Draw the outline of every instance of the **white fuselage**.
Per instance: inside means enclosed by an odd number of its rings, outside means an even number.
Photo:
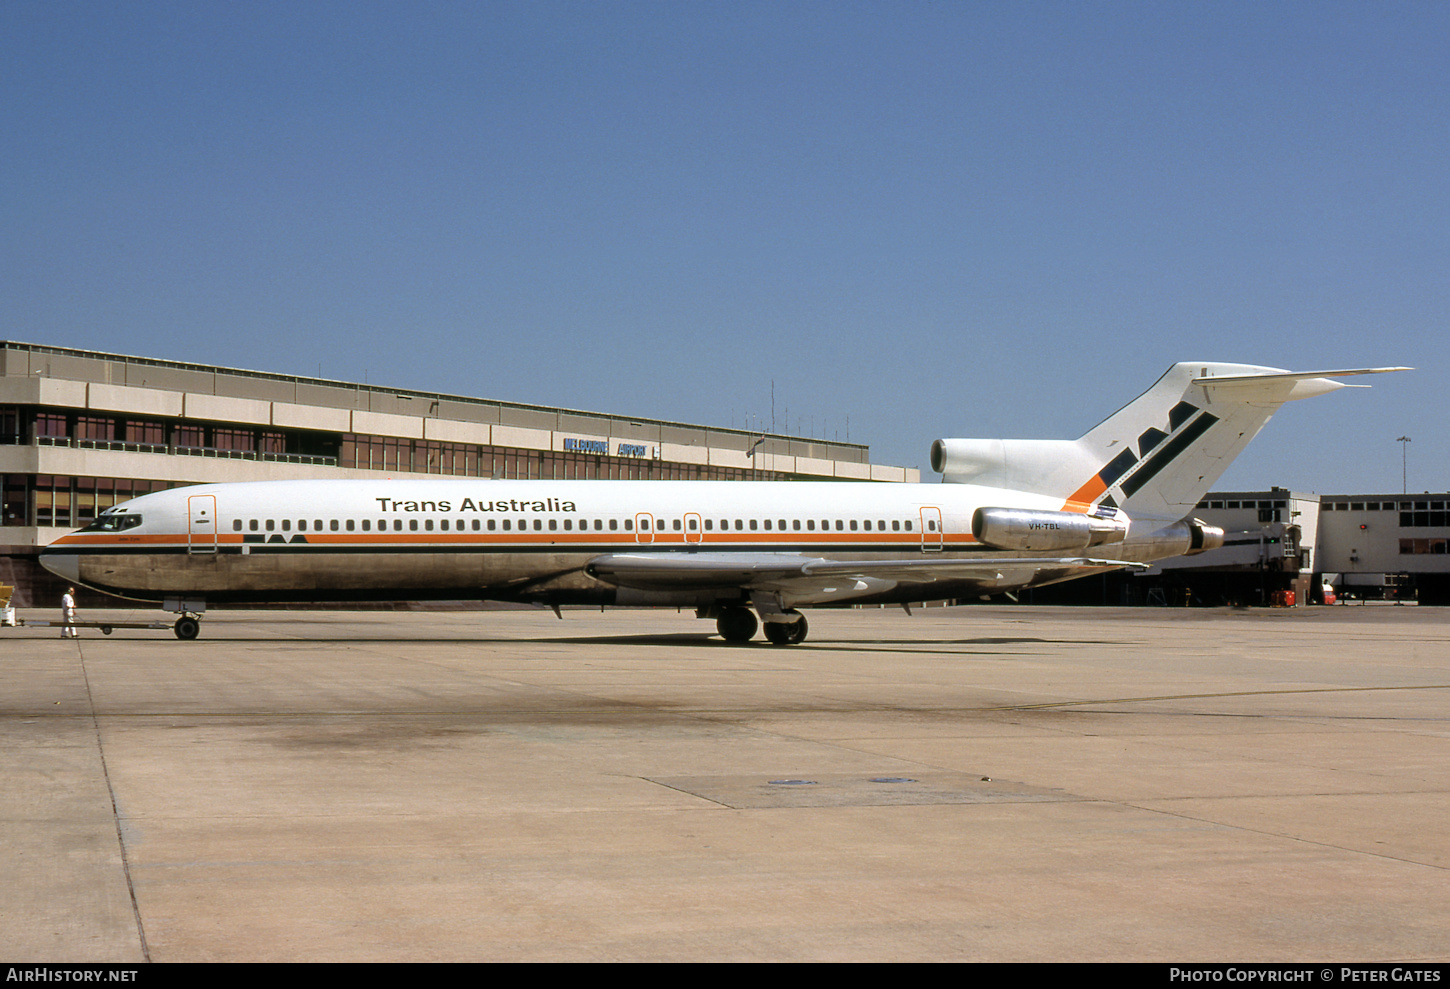
[[[145,495],[106,513],[115,528],[92,527],[56,540],[42,556],[46,567],[96,589],[138,599],[197,598],[212,601],[411,599],[503,599],[555,603],[703,605],[738,599],[740,588],[685,582],[678,587],[626,588],[599,580],[588,572],[589,563],[603,554],[796,554],[819,559],[894,560],[1016,554],[980,544],[972,534],[973,513],[983,505],[1060,512],[1064,503],[1050,496],[965,485],[826,482],[581,481],[443,479],[268,482],[199,485]],[[789,592],[787,604],[948,598],[981,591],[981,581],[936,580],[928,589],[887,580],[861,580]],[[1113,560],[1146,561],[1185,552],[1181,537],[1134,538],[1160,530],[1170,519],[1134,525],[1127,540],[1110,547]],[[1063,578],[1046,575],[1013,586]]]

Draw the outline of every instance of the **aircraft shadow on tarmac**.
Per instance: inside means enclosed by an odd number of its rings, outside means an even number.
[[[189,650],[203,648],[209,643],[280,642],[295,644],[315,643],[319,645],[410,643],[473,645],[477,646],[540,645],[683,647],[777,652],[781,654],[839,652],[907,653],[918,654],[953,650],[953,647],[1116,645],[1116,640],[1082,639],[1052,639],[1037,637],[986,637],[951,639],[861,639],[839,640],[821,639],[788,647],[775,646],[763,640],[738,643],[727,642],[711,632],[682,632],[653,634],[526,637],[459,637],[441,633],[437,636],[320,636],[290,635],[284,638],[262,635],[208,634],[204,631],[201,638],[190,644],[177,643],[177,648]],[[141,641],[117,636],[113,641]],[[80,642],[97,642],[102,640],[81,638]]]

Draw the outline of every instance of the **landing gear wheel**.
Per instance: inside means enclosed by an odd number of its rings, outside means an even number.
[[[757,619],[750,610],[740,607],[728,607],[723,609],[717,619],[717,631],[728,642],[747,642],[753,637],[758,627]]]
[[[187,616],[178,618],[174,625],[174,633],[179,640],[194,640],[199,634],[199,621],[195,618]]]
[[[789,645],[798,644],[806,639],[808,631],[808,625],[805,617],[801,616],[793,623],[784,623],[766,622],[764,628],[766,637],[773,645]],[[799,614],[793,611],[788,613]]]
[[[103,625],[100,629],[104,635],[108,635],[112,634],[112,627]]]

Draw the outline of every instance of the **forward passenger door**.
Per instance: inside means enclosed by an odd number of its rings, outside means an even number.
[[[216,554],[217,548],[216,499],[214,495],[194,495],[188,497],[188,552],[192,554]]]

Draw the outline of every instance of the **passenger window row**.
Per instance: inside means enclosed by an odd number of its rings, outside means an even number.
[[[746,520],[735,519],[732,526],[735,531],[757,531],[762,524],[764,531],[787,531],[787,519]],[[873,531],[873,520],[847,520],[835,519],[834,531]],[[789,525],[789,531],[817,531],[817,519],[798,520],[794,518]],[[913,531],[912,521],[891,520],[889,524],[890,531]],[[819,531],[832,531],[833,520],[821,519],[819,523]],[[888,522],[884,520],[875,520],[875,531],[888,531]],[[732,529],[731,519],[720,519],[719,530],[724,531]],[[707,518],[704,523],[705,531],[713,531],[715,521]]]
[[[429,519],[378,519],[374,530],[372,519],[295,520],[295,532],[416,531],[542,531],[558,531],[562,525],[558,519],[517,519],[517,530],[512,519],[433,520]],[[879,531],[914,532],[911,520],[820,520],[808,520],[763,519],[720,519],[718,531],[838,531]],[[267,520],[235,518],[232,526],[234,531],[294,532],[294,519]],[[635,519],[578,519],[577,531],[619,531],[635,531]],[[655,531],[699,531],[698,517],[691,516],[684,519],[656,520]],[[651,517],[640,517],[638,521],[640,531],[651,531]],[[563,519],[562,531],[575,531],[575,519]],[[715,531],[715,519],[704,519],[704,531]],[[936,530],[936,522],[928,522],[931,532]]]

